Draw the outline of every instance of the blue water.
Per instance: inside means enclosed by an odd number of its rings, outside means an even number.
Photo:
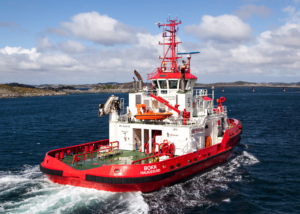
[[[300,213],[300,119],[299,102],[300,94],[299,89],[286,88],[286,92],[282,92],[282,88],[259,88],[253,93],[251,88],[225,88],[225,92],[221,93],[221,88],[216,88],[215,97],[225,96],[229,117],[240,119],[243,123],[243,129],[242,140],[228,161],[223,165],[201,176],[197,176],[186,182],[174,185],[149,194],[135,193],[113,193],[50,183],[39,170],[38,165],[43,159],[46,152],[52,149],[108,138],[108,117],[98,118],[98,103],[104,103],[111,94],[87,94],[63,96],[5,99],[0,99],[0,213],[153,213]],[[128,94],[114,94],[120,97],[128,101]]]

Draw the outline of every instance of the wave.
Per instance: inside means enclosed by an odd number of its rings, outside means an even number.
[[[233,182],[242,182],[242,176],[239,170],[240,168],[250,166],[259,162],[259,160],[251,154],[246,151],[241,151],[236,148],[226,163],[200,176],[197,176],[185,182],[168,187],[163,188],[156,192],[144,194],[140,192],[128,193],[114,193],[84,188],[65,185],[61,185],[50,182],[40,171],[38,166],[32,166],[26,165],[21,170],[17,171],[0,172],[0,203],[1,201],[0,213],[104,213],[147,213],[149,212],[160,213],[181,212],[204,207],[218,206],[222,203],[231,203],[230,195],[234,194],[228,185]],[[216,194],[220,191],[225,194]]]
[[[190,212],[205,207],[218,206],[222,203],[231,203],[230,195],[235,194],[233,190],[230,189],[228,184],[234,182],[242,182],[242,176],[239,170],[242,167],[250,166],[259,162],[259,160],[251,154],[245,151],[241,151],[236,148],[226,163],[202,175],[197,176],[183,183],[176,184],[176,185],[164,188],[156,192],[143,194],[145,200],[149,205],[150,212],[159,213],[173,213]],[[217,194],[221,192],[223,194]]]
[[[55,184],[49,181],[39,170],[39,166],[27,166],[23,170],[16,172],[0,172],[0,198],[1,202],[0,213],[77,213],[109,213],[146,213],[149,211],[149,207],[145,202],[142,196],[141,192],[127,193],[114,193],[72,186]]]

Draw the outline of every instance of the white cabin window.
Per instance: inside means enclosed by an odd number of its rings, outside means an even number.
[[[141,104],[141,95],[136,95],[136,105],[139,104]]]
[[[158,83],[157,80],[152,80],[152,84],[154,87],[158,87]]]
[[[160,89],[167,89],[167,84],[166,80],[159,80]]]
[[[177,89],[178,81],[179,80],[169,80],[169,89]]]

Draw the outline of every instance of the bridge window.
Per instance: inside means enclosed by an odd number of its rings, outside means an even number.
[[[158,83],[157,80],[152,80],[152,85],[156,87],[158,87]]]
[[[167,89],[167,84],[166,80],[159,80],[160,89]]]
[[[169,80],[169,89],[177,89],[178,80]]]

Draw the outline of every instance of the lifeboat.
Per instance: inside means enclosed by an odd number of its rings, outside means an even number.
[[[167,118],[168,117],[172,116],[172,113],[168,111],[167,112],[159,113],[154,113],[153,111],[149,110],[147,112],[146,107],[146,105],[144,104],[137,104],[137,110],[136,119],[141,120],[163,120]],[[143,112],[141,112],[141,107],[142,109]]]

